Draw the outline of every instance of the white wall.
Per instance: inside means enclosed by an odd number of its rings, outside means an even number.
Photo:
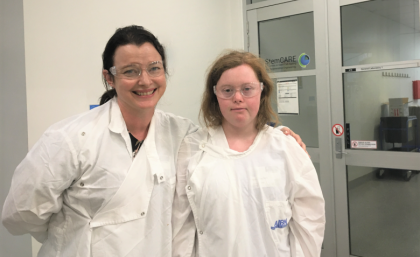
[[[90,104],[96,104],[104,90],[101,80],[101,54],[109,37],[113,34],[116,28],[133,24],[142,25],[156,35],[166,48],[170,75],[166,92],[157,108],[190,118],[196,123],[206,69],[223,49],[230,48],[243,49],[242,0],[218,0],[196,1],[192,0],[172,1],[168,0],[156,1],[135,1],[131,0],[113,1],[108,0],[74,1],[52,1],[44,0],[34,1],[24,0],[27,101],[29,148],[35,143],[48,126],[62,119],[88,110]],[[34,256],[38,249],[39,244],[35,244]]]
[[[31,147],[46,128],[53,123],[71,115],[88,110],[89,104],[97,103],[98,98],[104,90],[101,80],[101,54],[107,41],[116,28],[132,24],[142,25],[153,32],[166,47],[168,55],[169,78],[167,91],[159,104],[159,108],[197,121],[198,109],[206,68],[224,48],[243,48],[242,13],[241,0],[183,1],[94,1],[24,1],[25,27],[25,38],[28,102],[29,143]]]

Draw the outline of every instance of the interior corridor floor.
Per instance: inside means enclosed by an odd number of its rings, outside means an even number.
[[[372,179],[354,188],[349,190],[349,207],[350,251],[352,255],[366,257],[420,257],[420,175],[413,175],[410,181],[404,181],[401,175],[398,171],[386,171],[384,179]]]

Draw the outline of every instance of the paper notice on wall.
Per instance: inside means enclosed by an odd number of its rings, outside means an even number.
[[[298,80],[289,80],[285,81],[277,81],[277,108],[279,109],[276,111],[280,114],[294,114],[298,115],[299,113],[299,107],[298,84]]]

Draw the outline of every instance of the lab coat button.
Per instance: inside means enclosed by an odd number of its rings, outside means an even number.
[[[163,176],[160,176],[160,180],[164,179],[163,178]]]
[[[83,181],[82,183],[81,181],[80,186],[82,186],[83,188],[84,184]]]
[[[145,212],[143,212],[142,211],[141,216],[144,216],[145,214]]]
[[[190,190],[191,190],[191,186],[188,186],[187,189]]]
[[[198,232],[202,235],[203,233],[203,231]]]
[[[205,148],[206,144],[204,143],[202,143],[201,146],[203,148]]]
[[[81,135],[84,136],[85,134],[85,132],[82,132]]]

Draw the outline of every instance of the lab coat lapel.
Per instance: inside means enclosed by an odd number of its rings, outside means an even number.
[[[156,115],[154,115],[151,121],[148,134],[138,154],[134,159],[125,179],[115,195],[106,205],[102,206],[93,218],[90,224],[91,228],[105,225],[121,223],[145,217],[147,213],[150,199],[154,184],[155,174],[161,174],[163,173],[161,164],[156,150],[155,139],[155,135]],[[158,182],[163,182],[163,180]]]
[[[210,137],[207,141],[205,140],[200,143],[200,148],[205,151],[215,156],[221,156],[225,158],[237,158],[242,157],[252,152],[258,144],[258,142],[261,140],[262,134],[266,132],[263,130],[259,132],[254,140],[253,144],[249,148],[249,149],[243,152],[238,152],[229,148],[228,142],[222,126],[215,128],[209,128],[208,130]]]
[[[109,116],[110,122],[108,125],[109,130],[117,134],[120,134],[123,138],[124,139],[127,151],[130,155],[132,154],[130,137],[129,136],[126,125],[119,106],[116,97],[115,97],[110,100],[111,105],[110,107],[110,111]]]
[[[225,158],[228,156],[227,152],[225,151],[230,151],[229,146],[225,135],[222,127],[220,126],[216,128],[209,128],[208,131],[209,137],[205,139],[200,142],[200,149],[216,157]]]

